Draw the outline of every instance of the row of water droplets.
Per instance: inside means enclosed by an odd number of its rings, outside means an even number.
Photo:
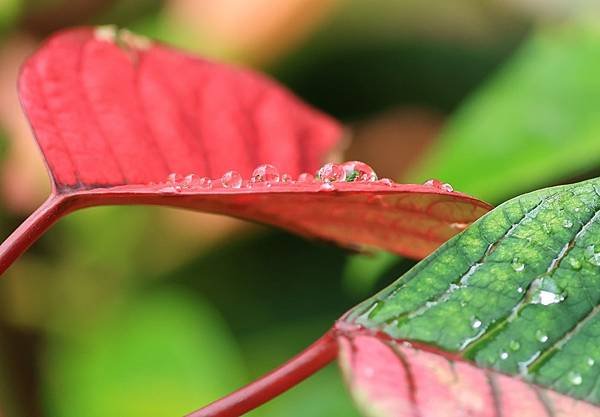
[[[393,181],[388,178],[379,179],[372,167],[362,161],[349,161],[342,163],[328,163],[322,166],[314,175],[307,172],[300,174],[295,180],[290,174],[282,173],[274,166],[270,164],[259,165],[253,172],[249,180],[245,180],[239,172],[232,170],[227,172],[220,178],[214,179],[204,176],[199,176],[193,173],[185,176],[175,173],[169,174],[166,180],[166,186],[160,189],[160,192],[169,194],[181,192],[185,190],[205,190],[220,187],[231,189],[262,187],[270,187],[277,184],[287,184],[298,183],[302,184],[319,183],[322,190],[327,191],[335,190],[335,183],[354,182],[371,183],[389,186],[393,186]],[[453,191],[452,185],[433,179],[428,181],[423,184],[449,192]]]

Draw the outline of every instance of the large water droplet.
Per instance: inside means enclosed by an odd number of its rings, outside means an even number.
[[[278,169],[274,166],[270,164],[264,164],[257,167],[253,172],[250,181],[253,183],[265,183],[269,184],[279,182],[280,176]]]
[[[572,371],[570,373],[569,371],[568,377],[569,381],[574,385],[581,385],[583,381],[582,375],[576,372]]]
[[[525,268],[525,264],[521,262],[520,263],[518,258],[514,258],[512,261],[511,265],[513,270],[516,272],[522,272]]]
[[[326,183],[337,182],[341,182],[345,181],[346,177],[346,172],[344,168],[339,164],[331,163],[327,163],[318,170],[317,176],[322,182]]]
[[[242,186],[243,180],[242,176],[236,171],[227,171],[222,177],[221,180],[222,185],[227,188],[239,188]]]
[[[540,342],[544,343],[548,341],[548,337],[546,333],[540,329],[539,328],[536,332],[536,339]]]
[[[342,164],[342,166],[346,173],[346,178],[344,179],[348,182],[357,181],[365,181],[369,182],[376,181],[378,178],[374,170],[370,166],[363,162],[359,161],[349,161]]]
[[[306,173],[301,173],[298,178],[297,181],[301,183],[310,183],[314,182],[315,179],[313,175],[305,172]]]
[[[531,283],[532,294],[531,303],[534,304],[549,305],[559,303],[565,300],[566,296],[558,287],[555,281],[551,277],[547,276],[545,277],[536,279]]]

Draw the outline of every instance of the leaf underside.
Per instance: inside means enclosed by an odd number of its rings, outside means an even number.
[[[360,182],[336,183],[333,189],[321,189],[321,183],[291,183],[235,188],[224,188],[218,179],[227,171],[236,170],[247,180],[256,166],[269,162],[294,178],[303,171],[314,173],[341,139],[342,129],[336,121],[305,105],[275,82],[253,72],[207,61],[137,37],[129,33],[102,28],[81,28],[58,33],[27,61],[22,72],[19,85],[21,99],[54,182],[54,193],[69,200],[68,210],[104,204],[157,204],[230,215],[273,225],[352,248],[378,247],[420,259],[489,210],[489,205],[468,196],[431,187]],[[212,178],[214,187],[186,189],[171,193],[165,192],[167,176],[172,172],[184,175],[191,173]]]
[[[511,200],[484,216],[461,234],[453,238],[384,291],[355,308],[342,320],[345,325],[357,325],[392,339],[417,342],[471,363],[482,369],[479,379],[487,376],[490,370],[514,376],[523,395],[529,395],[527,385],[532,384],[590,404],[583,415],[600,415],[600,409],[592,405],[600,405],[600,348],[597,342],[600,335],[600,271],[600,250],[600,179],[541,190]],[[483,391],[474,394],[460,391],[464,395],[487,396]],[[489,415],[482,411],[474,416]],[[448,380],[448,390],[454,389]],[[505,409],[503,400],[498,407]]]

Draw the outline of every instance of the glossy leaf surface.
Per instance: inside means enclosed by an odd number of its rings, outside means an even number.
[[[79,208],[109,204],[157,204],[225,214],[275,225],[305,235],[335,242],[353,248],[380,247],[417,258],[423,257],[489,209],[488,205],[463,194],[433,186],[399,185],[383,182],[361,181],[326,184],[316,181],[293,181],[302,171],[315,172],[341,138],[341,128],[337,122],[299,102],[293,95],[272,81],[252,72],[202,60],[113,28],[84,28],[65,31],[54,36],[25,63],[20,80],[21,100],[53,178],[54,190],[49,202],[32,219],[44,218],[43,226],[33,221],[25,224],[16,236],[40,232],[64,214]],[[255,184],[248,181],[255,167],[265,163],[274,164],[289,180]],[[32,240],[28,238],[14,245],[18,250],[6,246],[0,252],[0,265],[6,267]],[[167,180],[171,173],[175,176],[195,174],[192,186]],[[234,182],[222,180],[230,169],[240,174]],[[211,188],[198,182],[202,176],[212,178]]]
[[[350,312],[343,323],[362,326],[397,340],[414,341],[475,364],[481,368],[512,375],[522,383],[513,382],[526,395],[526,384],[532,383],[591,404],[600,404],[600,390],[597,383],[600,376],[600,353],[597,342],[600,331],[600,206],[600,179],[541,190],[514,199],[496,208],[417,265],[394,284]],[[587,407],[586,415],[600,415],[600,409]],[[454,389],[449,379],[446,384],[448,392],[439,392],[445,395]],[[473,394],[462,390],[450,396]],[[485,392],[475,395],[488,402]],[[497,406],[502,409],[507,405],[502,402]],[[489,415],[481,411],[477,416]]]

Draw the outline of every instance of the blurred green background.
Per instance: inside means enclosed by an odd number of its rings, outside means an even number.
[[[48,195],[49,185],[41,159],[18,104],[15,85],[19,66],[46,35],[65,26],[114,23],[193,52],[268,72],[309,102],[348,124],[352,139],[345,158],[365,160],[381,175],[409,182],[437,177],[492,203],[541,187],[600,175],[600,18],[597,1],[369,0],[80,0],[0,0],[0,226],[4,238]],[[0,414],[13,417],[140,416],[183,415],[234,389],[278,365],[316,339],[345,311],[394,279],[414,263],[389,254],[358,255],[267,228],[217,216],[148,207],[109,207],[84,210],[61,221],[6,273],[0,283]],[[255,417],[302,416],[352,417],[357,414],[334,364],[250,415]]]

